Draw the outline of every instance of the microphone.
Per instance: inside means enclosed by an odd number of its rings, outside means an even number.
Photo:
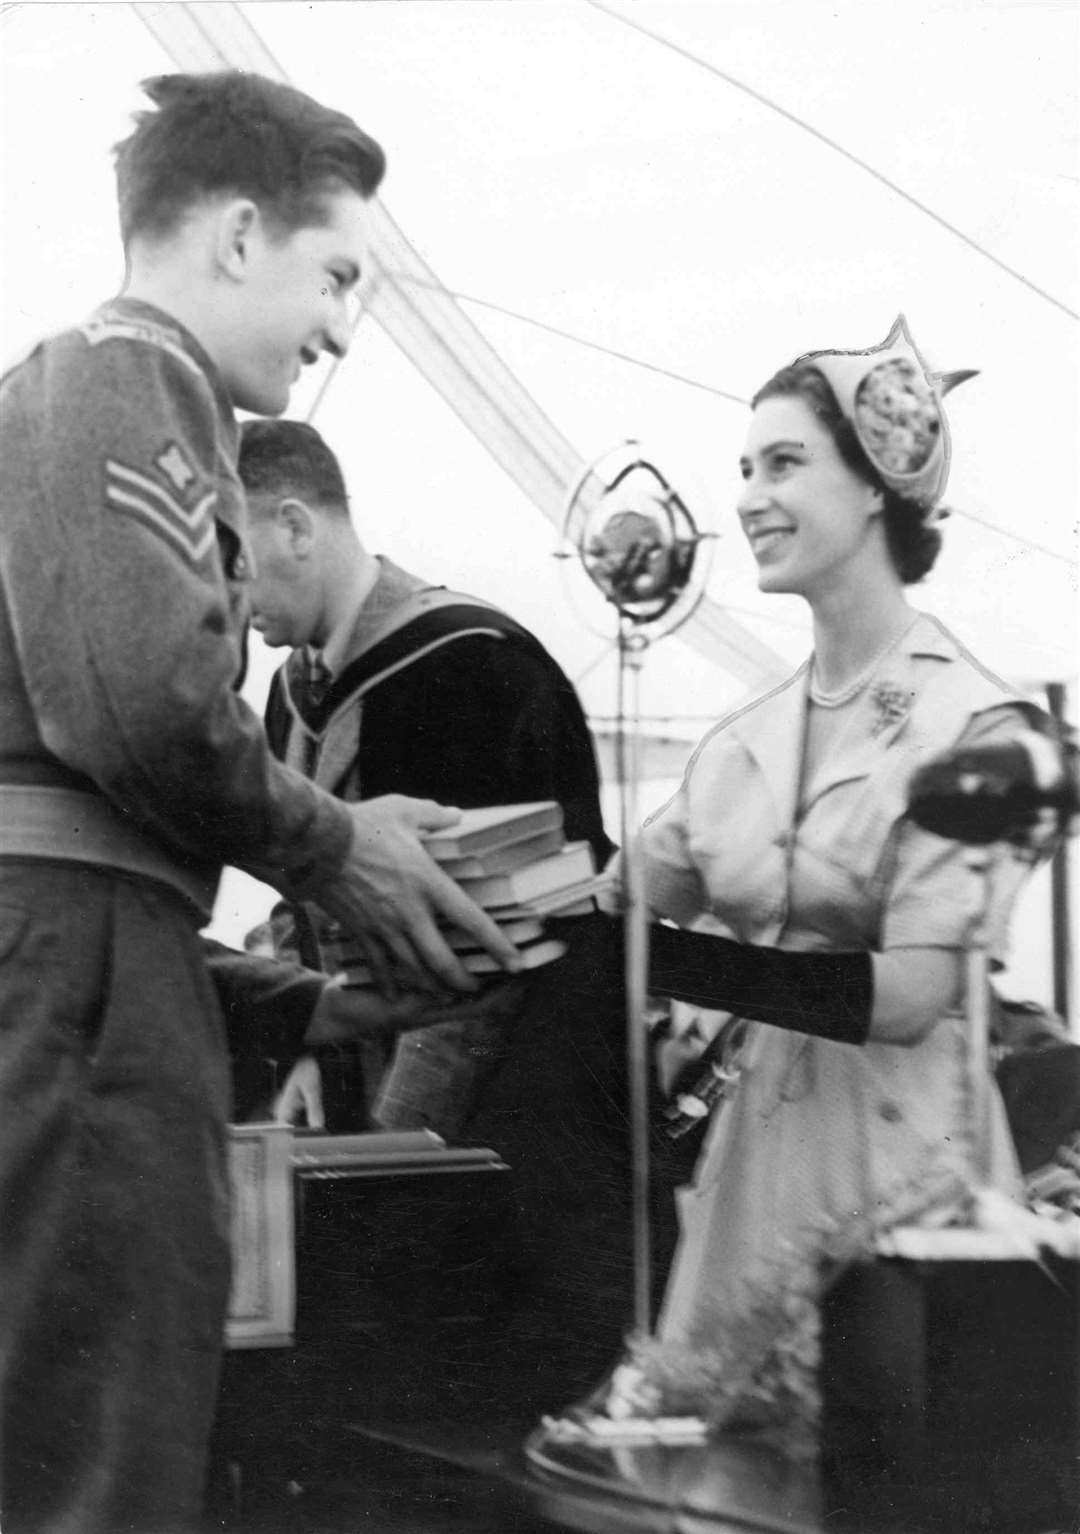
[[[687,616],[704,583],[704,569],[696,557],[703,539],[685,503],[657,467],[640,453],[637,443],[629,442],[585,470],[569,499],[565,535],[575,545],[586,574],[623,618],[639,624],[653,624],[666,617],[665,632]]]
[[[661,519],[639,510],[624,509],[611,514],[599,529],[591,531],[582,555],[589,574],[608,599],[621,609],[635,609],[637,605],[665,601],[680,594],[688,582],[695,544],[689,539],[673,539]]]
[[[1004,840],[1022,846],[1041,846],[1047,839],[1070,829],[1070,822],[1080,815],[1080,751],[1073,740],[1064,740],[1028,729],[1006,743],[960,748],[936,758],[914,774],[909,792],[908,813],[919,826],[940,836],[970,845],[985,845]]]

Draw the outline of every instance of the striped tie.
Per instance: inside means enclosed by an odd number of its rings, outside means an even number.
[[[305,685],[307,700],[311,707],[316,710],[320,709],[325,702],[333,682],[333,674],[323,661],[320,654],[308,652]]]

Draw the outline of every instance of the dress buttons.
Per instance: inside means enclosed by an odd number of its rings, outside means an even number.
[[[898,1103],[887,1099],[879,1105],[879,1114],[886,1123],[899,1123],[903,1117],[903,1112]]]

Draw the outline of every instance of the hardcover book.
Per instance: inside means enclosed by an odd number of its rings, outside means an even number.
[[[479,1146],[450,1146],[434,1131],[423,1129],[414,1131],[368,1132],[336,1135],[319,1132],[298,1132],[292,1151],[292,1166],[301,1178],[359,1177],[505,1169],[495,1150]]]
[[[567,844],[556,853],[504,873],[459,881],[462,890],[481,906],[526,905],[532,900],[581,883],[594,875],[592,847],[585,841]]]
[[[429,833],[424,839],[424,845],[431,856],[440,862],[472,856],[552,830],[562,830],[563,814],[560,804],[553,801],[539,801],[514,805],[490,806],[464,810],[458,823],[444,830]]]
[[[567,945],[558,939],[547,938],[518,947],[523,970],[535,969],[560,958],[566,953]],[[462,955],[462,963],[469,972],[475,974],[498,974],[503,972],[498,962],[483,950]]]
[[[596,900],[611,890],[611,879],[605,874],[599,874],[545,894],[532,896],[529,900],[510,905],[489,907],[487,912],[502,928],[511,922],[532,917],[540,919],[553,916],[574,916],[594,913],[597,909]]]
[[[490,849],[468,857],[439,860],[443,871],[455,879],[476,878],[510,871],[557,852],[564,843],[562,829],[553,829]]]
[[[508,941],[518,945],[528,943],[544,936],[544,927],[541,918],[532,915],[512,917],[504,921],[499,913],[489,913],[494,917]],[[475,951],[479,948],[476,939],[473,935],[460,929],[447,929],[444,934],[450,947],[457,952]]]

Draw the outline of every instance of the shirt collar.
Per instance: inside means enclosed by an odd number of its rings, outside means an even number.
[[[359,599],[353,609],[335,628],[328,637],[321,651],[322,660],[335,676],[341,672],[352,656],[382,624],[388,614],[416,591],[430,588],[430,584],[402,569],[383,556],[376,556],[378,570],[374,582]]]

